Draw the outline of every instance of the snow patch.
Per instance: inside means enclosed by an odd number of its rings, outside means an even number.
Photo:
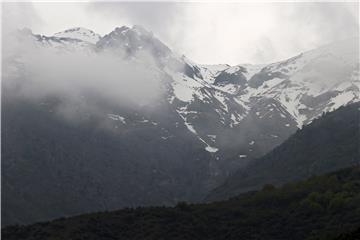
[[[119,115],[115,114],[107,114],[108,118],[109,118],[115,121],[120,121],[124,124],[126,124],[125,118]]]
[[[206,151],[211,152],[213,153],[218,151],[218,148],[213,147],[208,144],[205,140],[200,137],[194,127],[189,123],[184,115],[185,109],[185,107],[184,107],[179,110],[176,110],[181,118],[183,119],[185,125],[188,129],[191,132],[202,142],[204,143],[206,147],[205,148]]]
[[[353,100],[357,98],[356,97],[353,92],[344,92],[337,95],[337,96],[331,99],[330,108],[327,109],[327,111],[332,111],[337,109],[338,108],[347,104]]]
[[[205,150],[209,152],[213,153],[218,151],[218,148],[212,147],[208,145],[208,146],[205,147]]]
[[[101,37],[99,34],[97,34],[91,30],[85,28],[79,27],[75,28],[73,28],[60,32],[54,34],[55,37],[62,38],[68,38],[80,40],[94,44],[98,42]]]

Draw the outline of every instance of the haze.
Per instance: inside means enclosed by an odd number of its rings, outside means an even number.
[[[162,2],[114,2],[102,3],[98,2],[78,3],[51,3],[37,2],[35,3],[6,3],[3,7],[3,32],[10,24],[16,28],[29,27],[36,33],[50,35],[68,28],[79,26],[88,28],[103,35],[122,25],[141,25],[150,30],[176,52],[183,54],[198,63],[216,64],[221,63],[235,64],[248,63],[269,63],[285,59],[307,50],[315,48],[328,43],[359,35],[359,2],[347,2],[337,3],[333,2],[301,3],[282,2],[278,3],[263,2],[249,3],[240,2],[236,3],[194,3],[184,2],[180,3]]]

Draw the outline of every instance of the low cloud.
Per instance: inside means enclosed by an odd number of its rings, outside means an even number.
[[[120,107],[141,107],[149,105],[158,100],[163,88],[162,77],[155,69],[155,63],[150,53],[140,52],[131,60],[127,59],[117,50],[115,55],[110,51],[99,52],[91,50],[92,46],[83,50],[81,50],[41,46],[28,32],[15,35],[11,35],[4,39],[6,47],[3,52],[3,87],[4,95],[41,103],[45,98],[56,97],[62,101],[57,110],[60,114],[65,114],[67,118],[74,118],[70,115],[80,111],[95,114],[102,103]]]
[[[250,63],[269,63],[285,59],[314,48],[336,41],[359,36],[359,2],[278,2],[257,2],[253,3],[237,2],[195,2],[120,2],[56,3],[25,3],[9,4],[3,15],[14,14],[10,25],[26,26],[32,28],[34,32],[50,35],[68,28],[79,26],[86,27],[104,35],[116,27],[124,25],[141,25],[151,31],[172,49],[199,63],[227,63],[231,64]],[[11,11],[9,6],[16,7],[16,11]]]
[[[192,3],[90,3],[87,9],[89,14],[111,19],[117,22],[131,25],[136,24],[143,25],[151,30],[175,50],[186,55],[191,59],[199,63],[228,63],[232,64],[249,63],[268,63],[285,59],[314,48],[330,43],[359,35],[359,4],[354,2],[333,2],[321,3],[291,2],[275,3],[271,2],[239,3],[219,3],[214,2],[206,3]]]

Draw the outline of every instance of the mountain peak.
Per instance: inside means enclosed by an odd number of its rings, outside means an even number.
[[[117,27],[112,31],[115,32],[120,33],[124,33],[128,31],[130,28],[126,26],[120,26],[122,27]]]
[[[152,33],[153,32],[149,31],[143,27],[139,25],[134,25],[132,28],[132,30],[138,33],[138,34],[147,35],[152,35]]]
[[[153,34],[152,32],[147,30],[143,27],[139,25],[135,25],[130,28],[130,27],[123,25],[125,26],[117,27],[109,34],[125,34],[129,33],[134,34],[146,36],[152,36]]]
[[[56,37],[63,38],[67,38],[76,39],[95,44],[101,37],[100,35],[86,28],[80,27],[74,27],[61,32],[55,33],[54,36]]]
[[[97,47],[102,48],[108,48],[125,50],[127,55],[131,55],[135,53],[140,50],[147,50],[154,54],[154,56],[159,57],[168,56],[172,51],[152,33],[141,26],[137,25],[132,26],[134,27],[123,26],[117,27],[112,31],[101,38],[99,42],[97,42]]]

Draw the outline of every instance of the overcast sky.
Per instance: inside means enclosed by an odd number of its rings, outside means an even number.
[[[29,27],[36,33],[51,35],[56,32],[72,27],[86,27],[102,35],[112,31],[115,27],[125,25],[141,25],[150,30],[171,48],[179,53],[184,54],[195,62],[202,63],[227,63],[231,64],[248,63],[268,63],[288,58],[307,50],[335,41],[358,36],[359,32],[359,3],[326,3],[322,2],[314,3],[293,3],[289,2],[275,3],[246,3],[242,2],[234,3],[187,3],[183,2],[177,3],[166,2],[146,3],[137,2],[133,3],[115,2],[103,3],[98,2],[82,3],[38,3],[27,3],[7,4],[3,6],[2,16],[3,34],[6,34],[7,29],[14,28]]]

